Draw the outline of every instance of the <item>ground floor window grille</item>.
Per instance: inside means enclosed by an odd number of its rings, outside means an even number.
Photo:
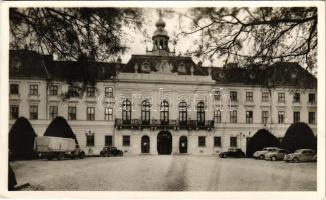
[[[110,135],[106,135],[105,138],[105,146],[112,146],[112,142],[113,144],[112,140],[112,136]]]
[[[230,137],[230,147],[237,147],[237,137]]]
[[[130,136],[123,136],[123,146],[130,146]]]
[[[203,147],[206,146],[206,137],[204,136],[199,136],[198,139],[198,145],[199,147]]]
[[[214,147],[221,147],[221,137],[214,137]]]

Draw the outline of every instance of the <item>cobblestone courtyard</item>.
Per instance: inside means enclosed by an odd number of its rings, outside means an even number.
[[[11,164],[16,174],[18,185],[28,183],[32,186],[25,188],[25,190],[75,190],[101,191],[105,190],[112,191],[219,191],[291,191],[316,190],[316,163],[292,163],[263,161],[250,159],[222,159],[212,156],[193,156],[189,155],[161,156],[149,156],[136,156],[114,157],[105,158],[97,157],[86,158],[82,160],[49,161],[45,160],[21,161],[12,162]]]

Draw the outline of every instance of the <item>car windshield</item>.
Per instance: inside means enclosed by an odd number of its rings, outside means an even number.
[[[304,150],[298,149],[300,150],[296,150],[295,153],[300,153]]]

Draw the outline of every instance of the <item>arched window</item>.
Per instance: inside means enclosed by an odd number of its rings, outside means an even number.
[[[127,99],[123,101],[122,106],[122,118],[123,124],[130,124],[131,122],[131,102]]]
[[[150,121],[150,102],[148,100],[144,100],[142,103],[141,110],[141,116],[142,124],[149,125]]]
[[[163,101],[161,104],[160,109],[160,116],[161,124],[168,124],[169,122],[169,103],[167,101]]]
[[[180,102],[179,105],[179,121],[180,125],[186,125],[187,123],[187,104],[184,102]]]
[[[199,102],[197,105],[197,123],[201,125],[203,125],[205,122],[205,106],[203,102]]]

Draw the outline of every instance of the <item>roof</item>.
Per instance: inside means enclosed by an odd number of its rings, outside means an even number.
[[[180,74],[181,75],[191,75],[191,67],[194,67],[194,75],[203,76],[207,76],[208,74],[207,69],[202,67],[197,66],[190,57],[178,56],[166,56],[146,55],[132,55],[131,59],[128,62],[120,71],[123,72],[134,73],[135,71],[135,66],[137,63],[138,67],[137,73],[148,73],[150,72],[143,71],[141,67],[143,64],[147,63],[151,70],[152,71],[158,71],[156,67],[156,66],[165,61],[172,65],[173,68],[172,68],[171,72]],[[182,73],[177,70],[180,65],[184,65],[185,69],[185,73]]]
[[[53,61],[52,56],[46,55],[41,55],[36,52],[32,51],[20,50],[10,50],[9,55],[9,77],[12,78],[30,78],[47,79],[49,75],[45,66],[51,66]]]
[[[85,66],[75,61],[57,61],[53,60],[52,56],[46,55],[41,55],[33,51],[23,50],[10,50],[10,71],[9,69],[10,78],[30,78],[60,80],[64,80],[68,77],[77,75],[82,69],[86,75],[90,67],[95,68],[101,80],[112,80],[116,75],[116,69],[123,73],[135,73],[136,68],[138,73],[150,73],[150,71],[158,71],[158,66],[162,65],[169,65],[172,73],[183,75],[191,75],[191,68],[194,67],[193,75],[198,76],[207,76],[211,68],[212,79],[216,81],[216,84],[233,84],[256,85],[261,85],[273,87],[280,86],[288,86],[300,88],[317,88],[317,79],[305,69],[301,67],[298,63],[290,62],[278,62],[269,66],[253,65],[245,67],[239,67],[233,64],[223,67],[203,67],[194,63],[191,57],[179,56],[136,55],[132,55],[131,59],[125,64],[114,62],[97,62],[89,66]],[[148,71],[144,70],[143,65],[145,64],[149,67]],[[184,66],[184,71],[180,70],[180,66]],[[81,78],[77,76],[75,78]]]
[[[272,87],[281,86],[293,86],[301,88],[317,88],[317,79],[310,73],[305,69],[301,67],[298,63],[292,62],[278,62],[268,66],[264,66],[254,65],[242,68],[243,67],[230,67],[216,68],[212,68],[212,78],[218,83],[228,84],[232,84],[236,83],[250,85],[263,85]]]

